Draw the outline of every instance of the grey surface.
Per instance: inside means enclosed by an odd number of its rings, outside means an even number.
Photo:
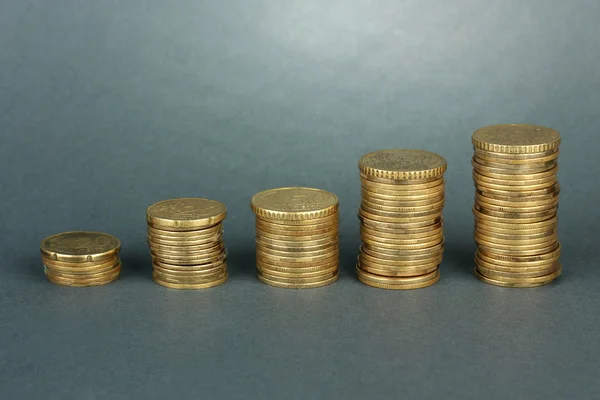
[[[4,1],[0,3],[0,158],[1,162],[0,395],[2,399],[330,398],[581,399],[599,398],[600,318],[597,211],[600,89],[599,1],[294,1]],[[526,291],[488,286],[472,277],[472,198],[470,133],[478,127],[507,121],[548,125],[562,132],[560,234],[564,249],[564,275],[551,286]],[[448,158],[446,222],[447,248],[440,282],[431,288],[404,292],[379,291],[356,282],[353,269],[359,240],[356,212],[360,194],[356,160],[365,152],[390,147],[424,148]],[[263,285],[254,278],[253,216],[248,206],[251,195],[266,188],[302,184],[334,191],[341,199],[341,280],[328,288],[292,292]],[[153,284],[145,235],[144,209],[154,201],[181,196],[209,197],[227,203],[226,239],[230,254],[230,281],[207,291],[172,291]],[[45,281],[38,253],[38,242],[47,235],[76,228],[110,232],[123,240],[123,279],[104,287],[85,289],[62,288]]]

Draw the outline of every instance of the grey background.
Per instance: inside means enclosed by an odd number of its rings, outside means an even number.
[[[600,1],[586,1],[314,1],[145,1],[5,0],[0,2],[0,158],[1,162],[0,397],[5,399],[324,398],[599,398],[599,371],[600,309],[597,230],[600,87]],[[472,276],[472,232],[471,131],[483,125],[520,121],[550,126],[562,132],[560,234],[563,245],[564,276],[550,286],[528,290],[502,289],[482,284]],[[354,265],[359,239],[356,212],[360,197],[357,160],[364,152],[393,147],[424,148],[447,157],[446,250],[441,282],[424,290],[393,292],[368,288],[355,280]],[[303,184],[336,192],[341,201],[341,279],[331,287],[302,291],[275,289],[259,283],[254,277],[253,216],[248,206],[250,197],[261,189]],[[202,291],[172,291],[153,284],[145,236],[145,208],[154,201],[181,196],[209,197],[227,203],[226,239],[230,254],[230,281],[218,288]],[[61,288],[45,281],[38,253],[39,240],[52,233],[77,229],[108,231],[123,240],[124,275],[118,282],[96,289]]]

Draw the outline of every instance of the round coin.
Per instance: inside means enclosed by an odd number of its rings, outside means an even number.
[[[380,178],[400,180],[415,179],[425,179],[440,176],[445,172],[447,164],[445,159],[437,154],[421,150],[401,149],[392,149],[388,150],[382,150],[366,154],[359,161],[359,168],[361,172],[366,175]]]
[[[475,147],[485,151],[497,153],[520,154],[528,154],[552,151],[558,148],[560,141],[560,134],[556,131],[550,128],[540,126],[524,124],[501,124],[481,128],[475,131],[472,136],[472,142]]]
[[[219,223],[225,219],[226,215],[226,207],[220,202],[203,198],[181,198],[161,201],[150,206],[147,211],[147,220],[149,225],[154,228],[170,231],[191,231],[210,227]]]
[[[554,272],[548,275],[532,278],[523,278],[515,280],[504,278],[501,279],[488,277],[484,275],[478,271],[477,266],[475,269],[475,274],[477,278],[486,283],[491,284],[496,286],[507,287],[521,288],[526,287],[535,287],[544,285],[549,283],[556,279],[562,273],[562,268],[559,266]]]
[[[40,248],[41,252],[45,257],[55,261],[70,262],[91,262],[102,261],[113,258],[120,251],[121,245],[120,241],[116,238],[110,235],[104,233],[84,231],[74,231],[53,235],[45,239],[41,243]]]
[[[337,213],[339,205],[338,198],[332,193],[318,189],[298,187],[290,187],[267,190],[256,194],[251,200],[251,208],[256,215],[262,218],[285,220],[311,220],[326,217],[331,215]]]
[[[305,289],[323,287],[332,284],[337,281],[339,277],[339,273],[332,277],[318,282],[308,283],[289,283],[281,282],[277,280],[273,280],[260,274],[257,274],[258,279],[262,282],[273,287],[293,289]]]
[[[362,282],[370,286],[386,289],[415,289],[430,286],[439,280],[439,268],[430,273],[424,275],[413,277],[385,277],[377,275],[364,271],[357,267],[356,270],[358,279]]]
[[[201,289],[214,287],[226,282],[228,276],[226,273],[225,276],[222,278],[213,282],[196,284],[184,283],[173,283],[166,281],[164,281],[157,277],[153,275],[153,280],[158,284],[165,287],[175,289],[190,289],[192,290],[197,289]]]

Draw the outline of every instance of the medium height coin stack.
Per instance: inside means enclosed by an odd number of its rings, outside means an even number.
[[[184,198],[163,201],[150,206],[147,211],[148,235],[148,240],[153,261],[153,278],[155,282],[163,286],[176,289],[198,289],[207,288],[219,285],[227,280],[226,250],[223,241],[223,233],[222,222],[226,216],[226,207],[217,201],[200,198]]]
[[[445,159],[437,154],[419,150],[395,149],[379,151],[367,154],[360,159],[359,166],[362,185],[362,200],[358,215],[361,222],[360,228],[362,245],[358,259],[357,268],[358,279],[365,284],[375,287],[387,289],[414,289],[430,286],[439,280],[439,266],[441,262],[444,246],[442,209],[444,205],[444,182],[443,175],[447,166]]]
[[[339,239],[338,232],[339,222],[338,209],[339,205],[338,198],[330,192],[309,188],[291,187],[269,190],[256,194],[251,201],[251,207],[256,216],[256,262],[258,279],[268,285],[286,288],[314,288],[328,285],[338,280],[339,252]]]
[[[59,285],[75,287],[98,286],[112,282],[119,278],[121,270],[121,262],[119,256],[121,244],[118,239],[105,233],[81,231],[67,232],[54,235],[43,240],[40,247],[46,276],[48,280]]]
[[[475,239],[477,246],[475,261],[475,274],[480,280],[493,285],[512,287],[532,287],[548,284],[561,274],[560,247],[557,236],[557,217],[559,186],[557,179],[560,133],[548,128],[531,125],[510,124],[485,127],[473,132],[472,141],[474,146],[473,175],[476,191],[474,208],[475,220]]]

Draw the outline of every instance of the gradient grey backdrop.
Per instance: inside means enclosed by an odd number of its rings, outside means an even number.
[[[241,398],[269,399],[350,398],[597,398],[600,394],[599,370],[598,171],[600,95],[600,3],[596,1],[451,0],[423,1],[157,1],[4,0],[0,2],[0,157],[1,161],[0,398],[92,399]],[[555,284],[532,290],[501,289],[480,283],[472,275],[472,231],[471,132],[480,126],[510,122],[537,123],[562,132],[560,234],[564,247],[564,274]],[[396,147],[422,148],[443,154],[448,159],[446,221],[447,248],[440,283],[423,290],[396,292],[373,289],[356,282],[353,269],[359,240],[356,212],[360,197],[357,159],[368,151]],[[334,191],[341,202],[341,278],[335,285],[317,290],[291,291],[267,287],[254,279],[253,216],[247,203],[256,191],[288,185],[305,185]],[[153,284],[145,234],[145,208],[155,201],[182,196],[207,197],[225,202],[230,213],[225,223],[230,259],[230,281],[207,291],[172,291]],[[123,279],[104,287],[85,289],[62,288],[45,281],[38,253],[39,240],[50,234],[76,228],[112,232],[123,241]]]

